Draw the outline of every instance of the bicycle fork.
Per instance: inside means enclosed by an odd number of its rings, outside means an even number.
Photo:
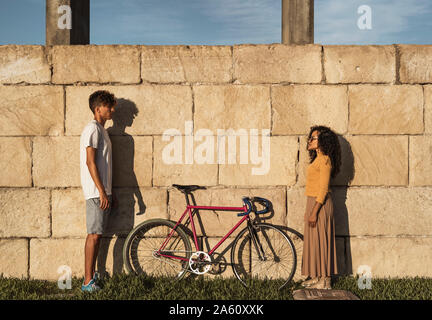
[[[265,261],[268,259],[267,258],[263,249],[257,233],[255,228],[250,221],[250,220],[247,221],[247,225],[252,241],[252,242],[258,254],[258,256],[261,261]]]

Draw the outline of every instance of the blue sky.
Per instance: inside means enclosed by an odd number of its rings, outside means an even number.
[[[94,0],[90,0],[90,44],[129,44],[174,45],[178,44],[199,45],[229,45],[245,43],[281,43],[281,0]],[[324,44],[382,44],[405,43],[432,44],[432,0],[315,0],[315,43]],[[45,0],[0,0],[0,44],[45,44]],[[371,10],[371,30],[360,30],[357,23],[362,14],[357,12],[361,5],[368,5]]]

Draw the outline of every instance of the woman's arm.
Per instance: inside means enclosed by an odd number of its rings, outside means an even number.
[[[311,227],[315,227],[316,225],[318,214],[319,211],[322,205],[322,204],[316,201],[311,214],[309,218],[309,224]]]

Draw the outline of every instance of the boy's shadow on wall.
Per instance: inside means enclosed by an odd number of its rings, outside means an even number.
[[[339,239],[343,239],[344,245],[337,241],[338,275],[353,275],[349,225],[349,218],[347,206],[346,207],[347,191],[348,187],[355,176],[354,157],[351,147],[348,141],[341,136],[338,136],[341,149],[341,157],[342,164],[339,173],[335,179],[331,181],[331,188],[333,192],[334,213],[335,225],[335,232]]]
[[[146,209],[134,170],[135,143],[133,137],[125,132],[126,127],[131,127],[134,119],[138,114],[138,109],[135,103],[126,99],[118,99],[112,119],[113,125],[107,129],[112,144],[113,178],[112,176],[113,194],[116,196],[118,203],[116,208],[112,208],[108,222],[107,229],[101,241],[97,262],[97,269],[102,277],[108,274],[106,266],[111,241],[115,241],[112,251],[112,269],[112,273],[121,273],[123,270],[123,256],[122,254],[125,238],[133,228],[135,223],[135,214],[140,215],[145,213]],[[135,213],[135,207],[136,201],[138,204],[138,212]]]

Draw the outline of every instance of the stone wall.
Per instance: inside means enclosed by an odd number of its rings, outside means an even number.
[[[326,46],[316,45],[294,46],[272,44],[268,45],[203,46],[134,46],[118,45],[96,46],[0,46],[0,176],[0,272],[6,276],[57,280],[60,265],[70,265],[74,276],[82,276],[84,267],[85,203],[80,186],[79,159],[79,137],[85,124],[93,118],[87,104],[89,95],[97,89],[108,89],[120,99],[116,119],[107,123],[114,149],[114,190],[120,202],[111,217],[98,260],[98,269],[109,273],[122,271],[122,248],[125,236],[134,226],[147,219],[158,217],[174,219],[183,211],[184,197],[171,184],[200,184],[209,188],[195,193],[198,204],[242,206],[241,196],[262,196],[271,200],[275,210],[271,222],[303,233],[305,171],[307,164],[306,137],[311,126],[317,124],[328,125],[338,133],[343,152],[341,173],[331,182],[335,207],[338,263],[342,274],[356,274],[360,265],[369,265],[374,277],[432,276],[432,165],[432,46],[406,45],[371,46]],[[201,163],[187,160],[184,153],[182,163],[168,164],[163,161],[163,151],[168,143],[162,134],[168,129],[177,129],[184,145],[189,138],[199,147],[202,132],[216,140],[217,129],[246,129],[252,140],[249,129],[270,129],[270,169],[266,175],[253,175],[250,170],[258,166],[249,160],[240,164],[238,152],[235,163]],[[202,212],[201,217],[207,226],[205,233],[212,245],[238,219],[235,214],[224,212]],[[290,233],[295,238],[301,262],[301,241]]]

